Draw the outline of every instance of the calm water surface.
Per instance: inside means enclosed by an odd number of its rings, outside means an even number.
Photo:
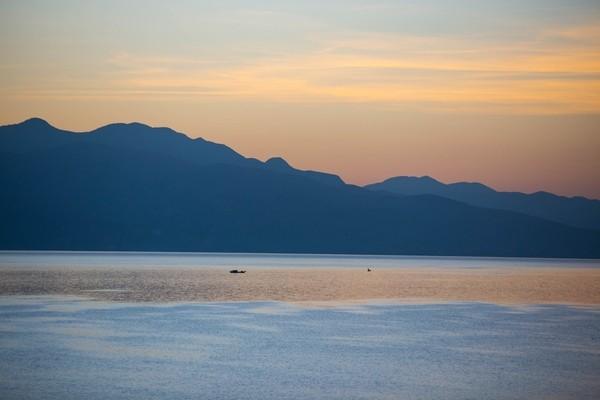
[[[334,399],[600,399],[600,310],[559,306],[511,308],[479,303],[429,305],[371,305],[318,309],[307,309],[282,303],[264,302],[185,304],[138,304],[106,303],[66,297],[0,297],[0,398],[8,399]]]
[[[150,303],[105,302],[66,296],[14,296],[0,296],[0,399],[250,399],[254,400],[290,399],[600,399],[600,308],[557,306],[506,307],[479,303],[358,305],[311,309],[279,302]],[[55,268],[161,268],[225,268],[241,266],[248,268],[363,268],[367,265],[380,268],[427,267],[439,268],[558,267],[600,268],[600,261],[519,259],[225,254],[0,252],[0,269]]]

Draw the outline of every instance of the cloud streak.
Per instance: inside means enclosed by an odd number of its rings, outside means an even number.
[[[88,82],[59,80],[62,86],[26,87],[9,88],[10,94],[22,98],[49,97],[59,99],[81,99],[98,98],[152,100],[191,100],[208,97],[214,100],[233,100],[281,102],[375,103],[395,107],[407,107],[423,111],[540,114],[600,113],[600,49],[590,37],[597,38],[600,32],[597,26],[580,26],[553,32],[543,31],[530,40],[508,44],[474,43],[466,37],[447,38],[382,34],[341,35],[324,39],[311,51],[233,61],[225,59],[188,56],[149,55],[121,52],[110,56],[101,75]],[[567,42],[555,41],[556,37],[565,38]]]
[[[192,58],[160,58],[123,54],[114,57],[108,62],[116,68],[108,85],[122,96],[158,95],[167,98],[171,96],[197,97],[202,96],[283,102],[339,102],[378,103],[397,106],[406,105],[421,109],[452,111],[527,113],[600,113],[600,49],[586,45],[579,46],[553,45],[547,32],[534,42],[492,47],[488,46],[474,47],[465,39],[444,40],[435,38],[386,36],[380,35],[359,37],[352,40],[324,41],[318,50],[304,54],[296,54],[249,61],[238,65],[229,65]]]

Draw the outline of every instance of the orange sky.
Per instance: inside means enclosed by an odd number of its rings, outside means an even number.
[[[481,181],[498,189],[526,191],[548,190],[561,194],[600,197],[600,6],[594,1],[533,0],[518,2],[422,1],[418,2],[335,0],[326,3],[313,1],[141,2],[96,1],[80,2],[62,0],[53,2],[4,2],[0,3],[0,123],[7,125],[37,115],[64,129],[85,130],[116,121],[137,121],[164,126],[226,144],[245,155],[262,159],[281,155],[297,167],[324,170],[340,174],[347,182],[365,184],[397,175],[431,175],[443,181]]]

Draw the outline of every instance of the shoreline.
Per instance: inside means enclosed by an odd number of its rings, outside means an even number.
[[[152,302],[161,303],[184,302],[277,301],[298,304],[390,302],[398,303],[467,302],[493,303],[502,305],[537,304],[557,304],[591,306],[600,305],[600,269],[588,268],[533,267],[495,268],[423,268],[377,269],[371,272],[362,269],[318,268],[253,269],[244,274],[230,274],[227,270],[214,268],[81,268],[56,268],[32,267],[23,269],[0,267],[0,296],[23,295],[61,295],[78,296],[99,300],[122,302]]]

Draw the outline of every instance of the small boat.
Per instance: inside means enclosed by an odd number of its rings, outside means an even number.
[[[228,272],[232,273],[246,273],[246,270],[243,270],[233,269]]]

